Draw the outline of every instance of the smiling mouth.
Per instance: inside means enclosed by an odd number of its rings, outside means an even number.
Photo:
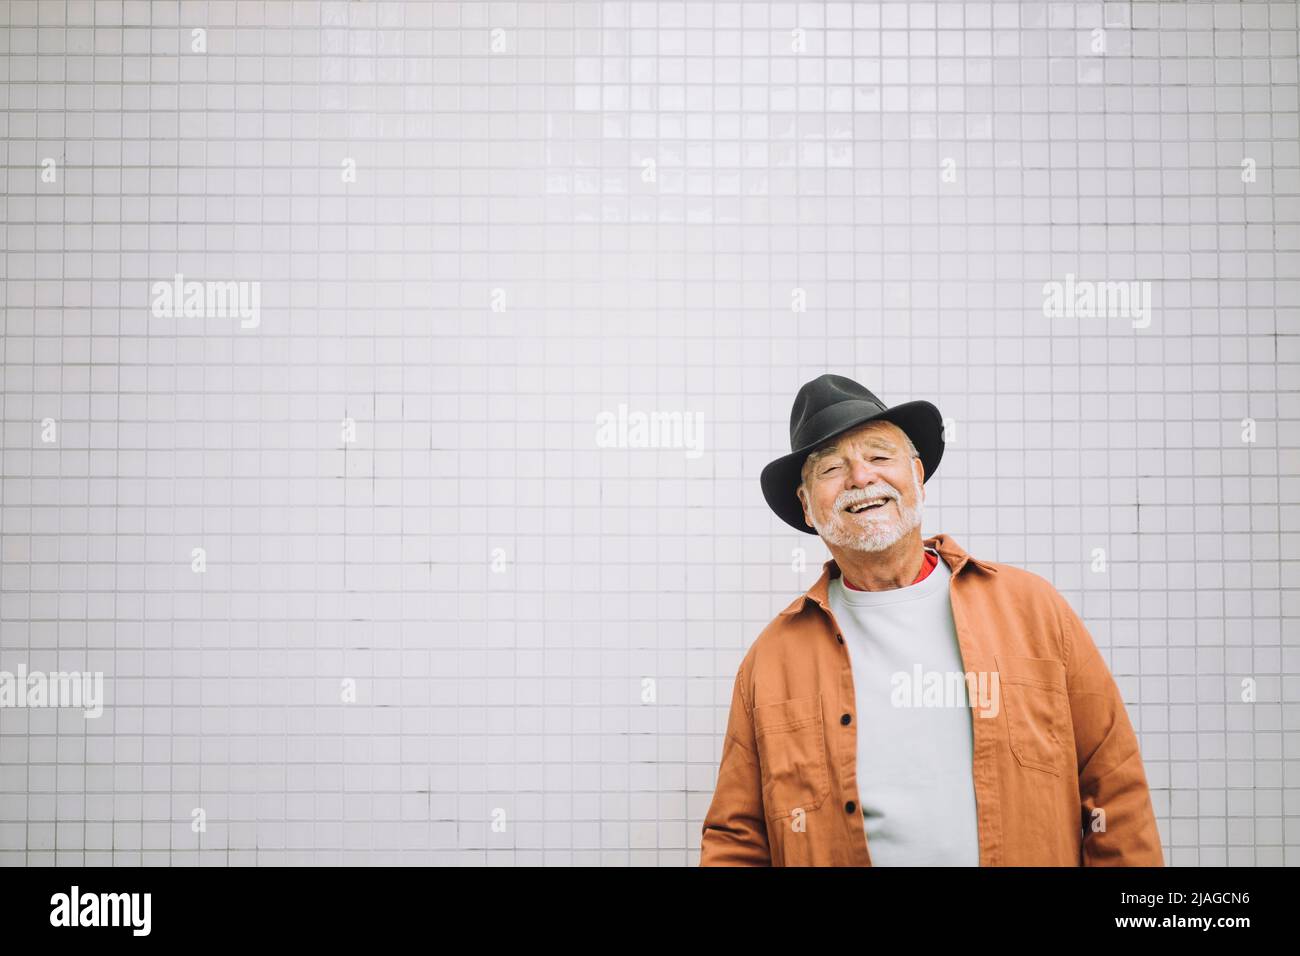
[[[893,499],[889,498],[879,498],[863,502],[859,502],[849,506],[845,510],[852,514],[857,514],[877,510],[888,504]]]

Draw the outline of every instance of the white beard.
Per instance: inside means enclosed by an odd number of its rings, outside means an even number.
[[[912,469],[914,507],[904,505],[900,493],[888,482],[881,481],[864,490],[865,493],[889,491],[894,494],[893,502],[897,510],[897,517],[859,520],[845,512],[838,498],[830,520],[822,524],[814,513],[813,521],[816,531],[827,542],[845,550],[864,552],[878,552],[887,549],[920,525],[923,508],[921,483]]]

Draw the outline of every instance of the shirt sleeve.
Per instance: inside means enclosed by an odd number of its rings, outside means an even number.
[[[700,866],[767,866],[771,864],[762,793],[761,772],[754,735],[752,711],[744,692],[743,662],[735,680],[715,792],[703,823]]]
[[[1083,839],[1082,866],[1164,866],[1162,846],[1137,739],[1129,719],[1121,693],[1085,625],[1066,600],[1057,593],[1063,620],[1067,685],[1076,746]]]

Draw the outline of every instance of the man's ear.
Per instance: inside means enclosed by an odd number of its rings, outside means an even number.
[[[806,497],[806,492],[801,484],[796,490],[796,494],[800,501],[804,519],[806,525],[815,528],[815,526],[810,519],[809,510],[809,504]]]

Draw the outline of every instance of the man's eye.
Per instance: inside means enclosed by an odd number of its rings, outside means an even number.
[[[833,465],[835,466],[830,466],[822,471],[823,476],[831,474],[839,469],[839,465]]]
[[[873,460],[888,460],[887,456],[874,456]]]

